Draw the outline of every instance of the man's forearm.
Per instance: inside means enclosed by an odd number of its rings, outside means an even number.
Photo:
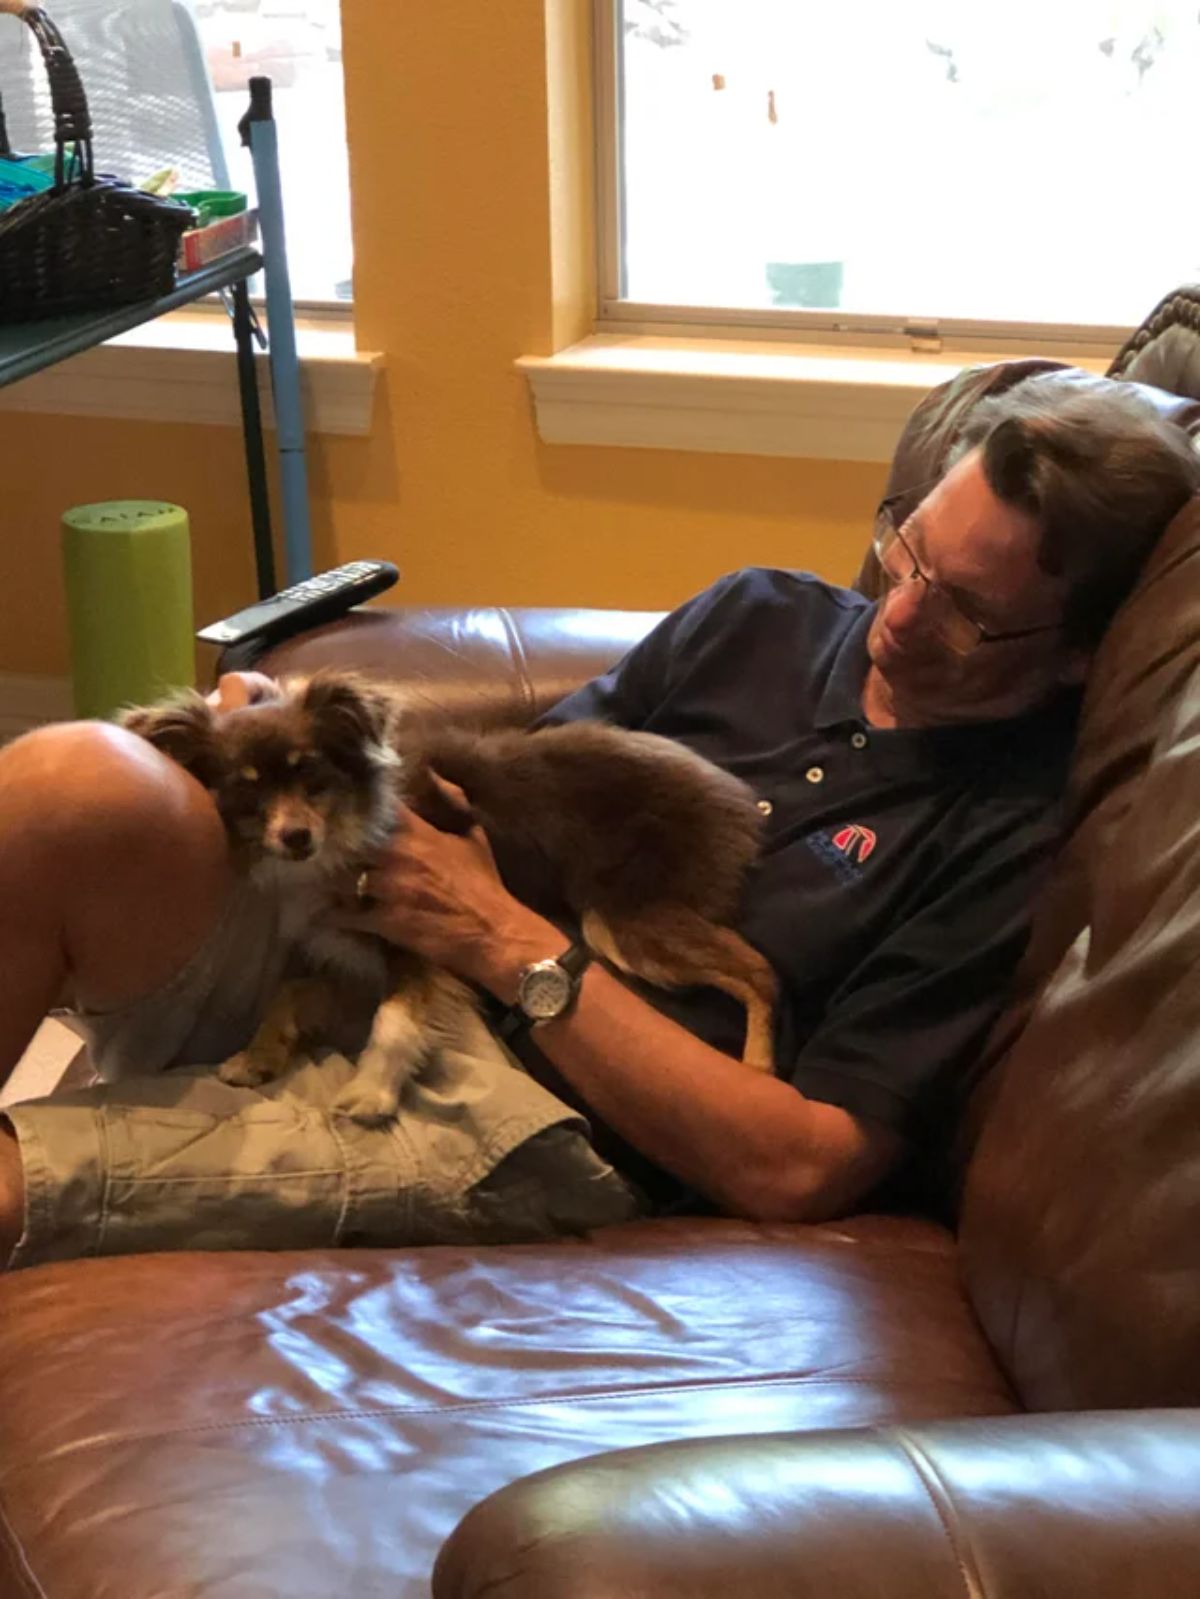
[[[836,1107],[806,1099],[792,1086],[716,1051],[640,998],[598,964],[586,971],[577,1004],[565,1018],[538,1027],[537,1045],[601,1118],[638,1150],[733,1214],[760,1220],[816,1219],[841,1212],[881,1176],[894,1156],[899,1141]],[[478,972],[481,979],[502,1001],[514,1000],[518,970],[528,961],[558,953],[563,937],[552,925],[533,916]]]

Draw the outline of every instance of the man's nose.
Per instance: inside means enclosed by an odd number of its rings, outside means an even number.
[[[925,598],[925,585],[919,576],[895,582],[884,597],[883,608],[889,626],[894,633],[920,626],[922,609]]]

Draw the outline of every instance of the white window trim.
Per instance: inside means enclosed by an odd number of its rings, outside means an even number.
[[[594,445],[869,462],[890,462],[905,422],[925,394],[967,367],[1003,358],[994,352],[929,353],[644,335],[631,337],[601,332],[549,358],[523,357],[516,363],[532,389],[539,436],[548,444]],[[1110,356],[1070,350],[1051,352],[1089,371],[1104,372]]]
[[[0,388],[0,412],[93,417],[125,421],[185,423],[199,425],[240,425],[241,414],[234,339],[230,319],[220,306],[196,306],[143,325],[17,383]],[[369,433],[376,379],[384,358],[380,353],[357,350],[350,314],[297,314],[296,333],[307,427],[311,433],[360,436]],[[274,428],[268,356],[255,350],[264,426]]]

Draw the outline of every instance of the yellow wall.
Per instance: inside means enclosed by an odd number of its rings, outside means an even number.
[[[321,567],[364,555],[388,556],[403,568],[396,601],[668,606],[732,566],[747,563],[800,565],[844,581],[857,569],[866,517],[881,488],[883,468],[851,464],[541,445],[527,390],[512,364],[523,353],[548,353],[584,332],[590,299],[590,161],[581,62],[586,0],[441,0],[343,0],[346,76],[355,218],[357,320],[361,344],[388,357],[370,435],[361,439],[313,438],[310,459],[316,561]],[[234,429],[8,417],[0,441],[0,671],[60,674],[68,663],[56,525],[64,505],[112,497],[163,497],[187,506],[192,514],[197,612],[206,621],[251,599],[253,578],[239,437]]]

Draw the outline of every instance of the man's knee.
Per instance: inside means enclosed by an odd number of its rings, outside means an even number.
[[[22,1166],[17,1139],[6,1122],[0,1119],[0,1270],[5,1269],[22,1236],[24,1224],[24,1191]]]
[[[219,916],[232,882],[225,834],[211,797],[184,771],[134,735],[103,723],[69,723],[38,730],[0,752],[0,894],[12,906],[41,907],[63,944],[79,1003],[98,1005],[122,1004],[164,981],[189,957]]]

